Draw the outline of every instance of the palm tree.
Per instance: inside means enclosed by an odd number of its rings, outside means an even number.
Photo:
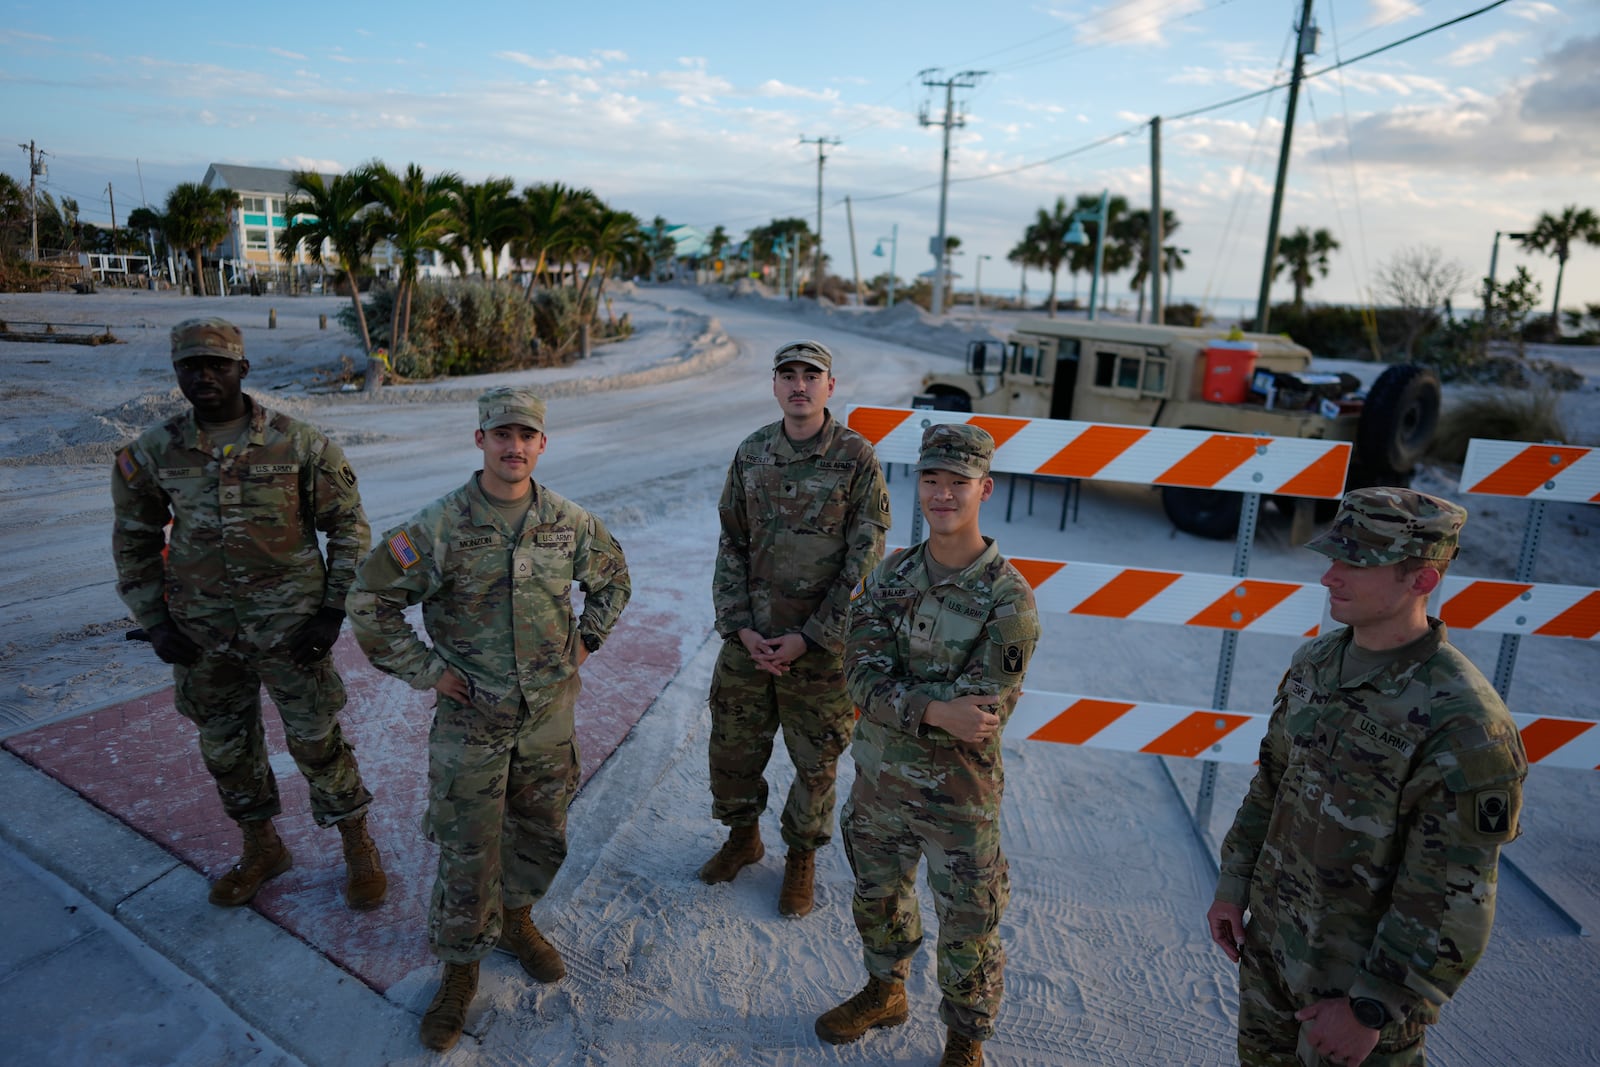
[[[1547,213],[1541,215],[1533,230],[1520,240],[1520,244],[1526,250],[1555,256],[1558,261],[1558,271],[1552,308],[1552,320],[1555,324],[1554,329],[1559,332],[1560,299],[1565,265],[1570,255],[1572,243],[1580,241],[1595,246],[1600,246],[1600,219],[1592,209],[1569,205],[1557,217]]]
[[[1341,247],[1340,243],[1328,230],[1319,228],[1313,232],[1302,226],[1288,236],[1280,238],[1276,257],[1273,267],[1273,278],[1277,277],[1284,268],[1288,268],[1294,287],[1293,307],[1296,313],[1303,311],[1305,290],[1313,285],[1316,277],[1326,277],[1329,272],[1329,256]]]
[[[500,250],[514,239],[522,228],[519,201],[511,195],[515,182],[510,178],[491,178],[482,183],[465,185],[454,207],[453,223],[461,248],[470,255],[471,266],[478,274],[498,278]]]
[[[419,270],[420,254],[426,251],[436,252],[465,272],[465,261],[452,241],[451,223],[463,184],[459,176],[447,171],[428,178],[417,164],[409,164],[403,175],[398,175],[379,162],[364,171],[368,195],[380,206],[374,223],[382,237],[392,245],[400,260],[390,333],[391,344],[397,349],[404,345],[408,336],[411,298]]]
[[[381,369],[370,356],[373,347],[360,296],[359,279],[364,264],[379,238],[363,171],[326,177],[314,171],[296,171],[290,177],[284,212],[290,226],[278,235],[278,251],[285,261],[291,261],[302,244],[311,261],[326,269],[325,253],[331,251],[336,265],[348,284],[365,352],[369,354],[366,388],[370,391],[380,385]]]
[[[1073,213],[1068,208],[1064,197],[1058,196],[1052,208],[1048,211],[1044,208],[1038,209],[1034,221],[1025,229],[1022,241],[1011,255],[1016,256],[1019,249],[1032,249],[1023,265],[1035,265],[1047,270],[1050,276],[1050,290],[1047,305],[1049,317],[1055,318],[1057,310],[1058,276],[1062,265],[1069,257],[1070,247],[1064,241],[1071,227]]]
[[[721,259],[721,250],[729,244],[730,239],[723,225],[717,224],[708,238],[708,250],[711,258],[714,262]],[[721,279],[721,272],[719,271],[718,281]]]
[[[1031,225],[1025,229],[1023,238],[1007,254],[1007,261],[1019,267],[1021,272],[1020,303],[1024,311],[1027,305],[1026,270],[1031,267],[1037,269],[1047,269],[1043,254],[1043,247],[1036,234],[1034,225]],[[1053,317],[1054,308],[1052,304],[1051,312]]]
[[[586,217],[582,238],[583,246],[589,257],[590,268],[580,291],[580,304],[590,297],[589,288],[593,282],[592,308],[599,309],[605,281],[618,262],[625,260],[632,252],[639,230],[639,220],[631,213],[602,208]]]
[[[197,295],[207,295],[203,257],[204,252],[218,245],[230,232],[230,213],[238,208],[240,201],[239,193],[229,189],[210,189],[198,182],[179,183],[169,193],[165,203],[164,220],[164,233],[172,247],[187,250],[193,265]]]
[[[1146,296],[1145,287],[1152,268],[1150,260],[1150,210],[1140,209],[1129,213],[1120,220],[1114,232],[1114,239],[1123,247],[1122,251],[1131,261],[1135,269],[1129,287],[1138,292],[1138,309],[1135,322],[1143,322]],[[1163,237],[1169,237],[1180,225],[1175,213],[1169,209],[1163,209]]]

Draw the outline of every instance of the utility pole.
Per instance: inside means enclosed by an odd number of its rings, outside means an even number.
[[[1257,332],[1266,332],[1269,327],[1270,303],[1270,290],[1278,244],[1281,209],[1289,162],[1292,138],[1299,88],[1304,72],[1305,56],[1315,54],[1318,32],[1311,19],[1312,0],[1303,0],[1301,16],[1297,29],[1297,47],[1289,93],[1274,194],[1270,216],[1263,271],[1259,294],[1255,328]]]
[[[19,143],[18,146],[29,153],[29,207],[31,231],[31,260],[37,262],[39,255],[37,224],[37,196],[36,187],[38,174],[43,173],[43,157],[46,153],[36,149],[35,143],[31,140],[25,145]]]
[[[837,146],[840,142],[838,138],[819,137],[812,140],[801,136],[800,144],[815,143],[817,147],[817,223],[814,285],[816,290],[816,300],[820,304],[823,299],[822,287],[823,265],[822,232],[823,228],[823,170],[825,159],[824,147],[830,145]]]
[[[112,183],[108,182],[107,190],[108,198],[110,204],[111,224],[111,240],[113,254],[116,250],[116,232],[117,230],[113,188]]]
[[[1164,221],[1161,198],[1161,118],[1157,116],[1150,121],[1152,186],[1150,217],[1148,258],[1152,297],[1152,316],[1150,321],[1156,324],[1164,324],[1162,273],[1162,250],[1164,242]]]
[[[932,78],[939,68],[928,68],[918,74],[924,85],[930,88],[945,88],[945,103],[942,121],[929,120],[926,103],[919,115],[919,123],[924,126],[939,125],[943,130],[943,140],[939,208],[937,235],[929,244],[935,261],[930,310],[935,316],[943,313],[946,253],[946,221],[951,129],[965,125],[965,116],[955,112],[954,89],[975,87],[976,79],[988,72],[980,71],[963,71],[946,81],[937,81]]]
[[[857,305],[864,306],[864,299],[861,282],[857,252],[856,237],[853,221],[853,213],[851,199],[847,194],[845,201],[847,212],[847,224],[849,232],[852,267],[854,279]]]

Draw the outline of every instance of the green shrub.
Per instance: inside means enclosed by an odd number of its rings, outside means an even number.
[[[1408,323],[1405,312],[1394,309],[1376,309],[1338,305],[1306,305],[1297,313],[1291,304],[1280,304],[1272,309],[1269,323],[1271,332],[1285,334],[1320,357],[1384,362],[1404,359]],[[1246,330],[1255,330],[1254,319],[1243,324]],[[1431,331],[1425,330],[1422,336],[1425,340]]]
[[[419,281],[413,294],[407,344],[397,348],[391,343],[390,328],[395,291],[394,287],[375,288],[363,304],[373,345],[390,349],[390,365],[399,376],[410,378],[469,375],[570,363],[577,356],[579,328],[586,317],[573,289],[541,290],[531,303],[519,287],[504,283],[454,279]],[[358,336],[353,307],[344,307],[338,314],[340,322]],[[583,304],[592,311],[592,300]]]
[[[1558,411],[1555,392],[1545,389],[1532,390],[1494,390],[1451,401],[1442,411],[1439,424],[1429,450],[1431,456],[1438,460],[1458,464],[1464,461],[1468,443],[1473,438],[1527,442],[1568,441],[1569,437]]]

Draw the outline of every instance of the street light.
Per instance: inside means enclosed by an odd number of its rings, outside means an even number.
[[[1064,239],[1065,244],[1080,246],[1087,244],[1088,240],[1082,224],[1085,220],[1096,222],[1095,250],[1088,315],[1089,322],[1096,320],[1097,291],[1103,264],[1104,241],[1107,224],[1108,190],[1104,190],[1096,209],[1076,209],[1070,217],[1071,225]]]
[[[1496,230],[1492,247],[1491,258],[1484,296],[1484,330],[1486,343],[1492,331],[1492,323],[1493,301],[1499,241],[1503,235],[1516,240],[1528,238],[1528,233],[1500,231]]]
[[[890,243],[890,250],[889,254],[890,262],[888,290],[886,308],[893,308],[894,295],[898,227],[897,223],[892,225],[891,236],[887,239]],[[879,239],[872,255],[880,258],[884,255],[883,248],[884,237]]]
[[[981,311],[981,265],[983,261],[991,259],[993,256],[986,254],[976,256],[975,275],[975,285],[974,308],[975,315]]]

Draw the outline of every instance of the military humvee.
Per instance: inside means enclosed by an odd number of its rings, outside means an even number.
[[[1355,376],[1311,374],[1311,351],[1280,335],[1242,334],[1201,328],[1041,319],[1018,323],[1004,341],[976,341],[969,344],[966,375],[928,374],[916,403],[934,408],[1041,418],[1350,441],[1354,446],[1346,486],[1407,485],[1436,428],[1441,396],[1439,380],[1432,371],[1412,364],[1391,365],[1363,395]],[[1177,528],[1204,537],[1228,538],[1237,531],[1242,499],[1239,493],[1163,486],[1163,509]],[[1207,347],[1224,340],[1253,342],[1256,352],[1254,372],[1242,402],[1207,400]]]

